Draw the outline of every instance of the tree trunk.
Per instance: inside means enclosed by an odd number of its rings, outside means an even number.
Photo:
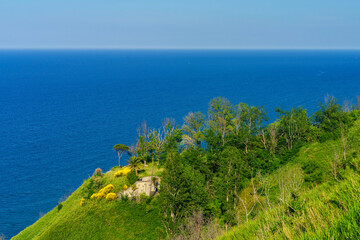
[[[119,167],[121,167],[120,162],[121,156],[119,151],[118,151],[119,165]]]
[[[261,133],[262,137],[262,141],[265,149],[267,149],[266,144],[266,138],[264,130],[262,130]]]

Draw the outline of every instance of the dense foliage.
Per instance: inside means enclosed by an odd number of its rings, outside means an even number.
[[[151,130],[149,135],[144,131],[139,130],[138,157],[144,164],[147,160],[155,161],[164,167],[160,193],[160,202],[163,206],[164,222],[169,234],[179,235],[179,228],[196,212],[201,212],[204,219],[214,219],[224,228],[243,223],[256,216],[265,198],[264,191],[259,184],[265,176],[269,175],[298,158],[299,152],[304,147],[331,141],[337,141],[341,143],[330,160],[326,159],[325,164],[320,161],[310,161],[306,159],[300,162],[300,166],[295,173],[303,174],[304,186],[312,187],[332,179],[338,181],[342,179],[344,169],[353,165],[349,162],[348,131],[360,116],[356,106],[345,108],[338,104],[334,97],[327,97],[324,102],[320,104],[320,109],[311,116],[301,107],[285,110],[277,108],[278,119],[274,123],[266,124],[269,119],[263,107],[250,106],[244,103],[233,105],[226,98],[218,97],[210,101],[207,116],[200,112],[190,112],[184,119],[184,125],[180,128],[176,127],[174,122],[169,120],[164,122],[162,131]],[[298,193],[293,189],[291,193],[292,201],[288,208],[289,212],[294,212],[301,208]],[[324,144],[322,151],[328,152]]]

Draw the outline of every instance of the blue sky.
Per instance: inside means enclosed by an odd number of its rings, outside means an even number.
[[[112,0],[0,0],[0,48],[201,48],[205,49],[212,48],[268,49],[281,48],[314,48],[328,49],[333,48],[360,49],[360,0],[243,0]]]

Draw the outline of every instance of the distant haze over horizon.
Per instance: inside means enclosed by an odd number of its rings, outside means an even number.
[[[275,0],[271,1],[259,0],[246,2],[231,0],[222,1],[208,0],[188,1],[190,0],[176,1],[160,0],[154,1],[136,0],[138,1],[110,0],[105,2],[78,0],[74,1],[16,0],[5,0],[0,2],[0,49],[149,49],[232,50],[303,50],[360,49],[360,1],[356,0],[338,1],[334,0],[302,1]]]

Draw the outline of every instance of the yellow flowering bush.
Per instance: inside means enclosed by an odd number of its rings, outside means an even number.
[[[97,193],[91,194],[93,195],[89,198],[92,199],[100,200],[106,197],[106,195],[102,192]]]
[[[80,202],[80,206],[83,206],[85,203],[85,199],[83,197]]]
[[[129,187],[125,184],[123,188],[123,190],[127,190],[128,188]]]
[[[113,191],[114,190],[114,186],[111,184],[108,185],[104,187],[105,188],[100,189],[99,193],[102,193],[106,195],[107,194]]]
[[[125,167],[115,173],[114,175],[115,177],[126,176],[130,171],[131,173],[131,169],[129,167]]]
[[[106,195],[106,199],[110,201],[115,200],[117,197],[118,196],[114,193],[109,193]]]

